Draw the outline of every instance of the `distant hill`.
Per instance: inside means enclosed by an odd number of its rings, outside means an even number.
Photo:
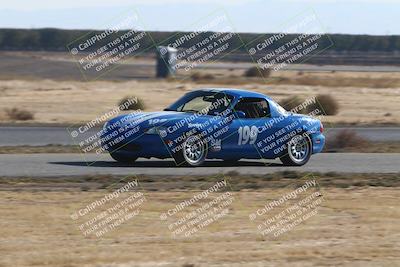
[[[321,64],[400,64],[400,36],[381,36],[359,35],[337,34],[327,34],[318,41],[320,47],[326,47],[322,53],[312,59],[309,63]],[[104,31],[78,30],[67,30],[48,28],[42,29],[0,29],[0,50],[7,51],[11,50],[28,51],[68,51],[67,45],[72,42],[76,42],[77,39],[86,40],[87,36],[91,36],[95,34],[100,34]],[[230,40],[230,48],[223,52],[230,55],[223,60],[249,61],[249,57],[246,48],[250,44],[256,40],[263,40],[274,35],[274,34],[240,33]],[[153,52],[156,45],[166,45],[180,38],[192,34],[187,32],[161,32],[154,31],[146,33],[146,38],[141,39],[141,45],[140,49],[144,52],[149,51]],[[179,47],[190,47],[195,44],[214,33],[210,32],[197,33],[191,40],[187,40]],[[268,49],[275,49],[283,44],[299,35],[295,34],[290,34],[272,44]],[[116,38],[111,34],[99,42],[97,42],[86,51],[95,50]],[[120,31],[118,35],[125,33]]]
[[[65,51],[67,44],[72,42],[78,38],[92,31],[88,30],[67,30],[48,28],[43,29],[0,29],[0,50],[40,50]],[[337,34],[328,34],[327,36],[332,40],[334,44],[329,50],[338,51],[360,51],[387,52],[400,51],[400,36],[381,36]],[[178,37],[189,33],[179,32],[148,32],[155,43],[161,43],[165,40],[175,35]],[[255,39],[273,35],[271,34],[238,33],[244,43],[248,43]],[[207,32],[199,35],[191,41],[187,42],[182,46],[189,46],[203,37],[212,33]],[[239,49],[244,51],[243,44],[239,43],[233,46],[238,47],[243,46]],[[151,45],[151,39],[147,37],[148,45]],[[103,31],[93,31],[93,33],[99,34]],[[290,35],[286,38],[292,38],[296,35]]]

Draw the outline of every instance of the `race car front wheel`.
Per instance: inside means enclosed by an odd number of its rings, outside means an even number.
[[[136,161],[137,157],[131,157],[124,155],[123,155],[119,153],[110,153],[110,156],[115,160],[121,163],[134,163]]]
[[[187,138],[184,142],[182,147],[181,156],[180,158],[183,159],[185,165],[194,166],[199,166],[203,164],[206,158],[207,154],[207,144],[203,139],[198,136],[193,135]],[[180,164],[179,162],[176,163]]]
[[[312,152],[311,141],[308,135],[302,134],[304,135],[295,135],[287,144],[287,150],[285,154],[286,155],[281,156],[280,158],[283,164],[289,166],[301,166],[307,163],[309,160],[311,156]]]

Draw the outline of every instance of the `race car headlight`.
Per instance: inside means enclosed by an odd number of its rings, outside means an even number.
[[[158,126],[160,127],[153,127],[148,129],[144,131],[146,135],[147,134],[158,134],[163,137],[165,137],[167,135],[167,131],[166,127]]]

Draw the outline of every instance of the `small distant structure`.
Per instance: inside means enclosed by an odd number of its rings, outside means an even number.
[[[176,70],[177,54],[178,50],[174,48],[167,46],[158,46],[156,51],[157,59],[156,73],[156,77],[165,78],[176,74]]]

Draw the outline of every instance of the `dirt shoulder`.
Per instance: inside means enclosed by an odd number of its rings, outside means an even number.
[[[149,191],[182,190],[200,190],[215,180],[219,175],[190,176],[192,175],[178,176],[168,175],[156,176],[140,175],[140,177],[133,174],[129,176],[110,175],[59,176],[42,178],[38,177],[33,178],[27,177],[0,177],[1,190],[14,190],[18,191],[27,190],[49,190],[53,189],[56,191],[60,188],[65,191],[79,189],[82,191],[100,190],[119,185],[131,179],[139,179],[143,189]],[[229,178],[232,184],[231,189],[235,191],[261,189],[265,189],[284,188],[288,186],[300,185],[303,181],[303,177],[308,177],[309,173],[293,171],[281,171],[283,172],[270,173],[255,175],[241,175],[235,172],[229,172],[224,176]],[[327,188],[346,188],[370,186],[385,187],[400,187],[400,173],[382,174],[377,173],[371,174],[351,174],[330,172],[328,173],[313,173],[313,177],[317,179],[320,186]]]

